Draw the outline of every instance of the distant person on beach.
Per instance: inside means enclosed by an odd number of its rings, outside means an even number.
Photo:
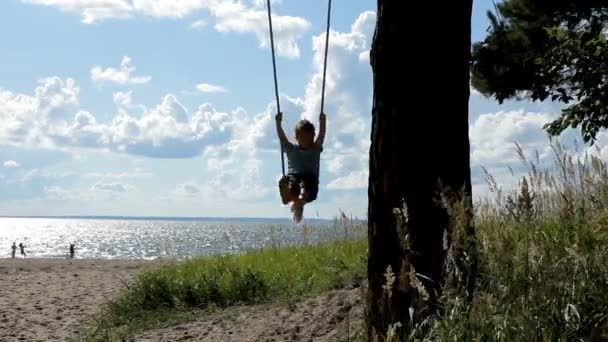
[[[27,247],[22,243],[19,244],[20,252],[21,256],[26,257],[25,247]]]
[[[74,259],[75,255],[75,243],[70,243],[69,251],[70,253],[70,259]]]
[[[14,241],[11,248],[12,250],[12,259],[14,259],[16,255],[16,253],[17,247],[15,242]]]

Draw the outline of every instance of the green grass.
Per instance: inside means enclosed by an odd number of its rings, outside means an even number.
[[[199,315],[201,310],[211,310],[237,304],[247,304],[274,301],[290,301],[303,296],[341,287],[354,282],[360,282],[365,276],[365,252],[367,247],[365,241],[359,238],[343,240],[315,246],[307,246],[280,248],[272,248],[235,255],[200,257],[140,274],[134,284],[116,300],[111,302],[90,329],[88,340],[116,340],[143,330],[177,321],[183,321]]]

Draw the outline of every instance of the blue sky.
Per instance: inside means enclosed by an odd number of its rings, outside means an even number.
[[[214,0],[8,0],[0,2],[0,40],[3,44],[0,71],[0,215],[99,215],[284,217],[290,213],[279,202],[276,183],[280,173],[280,160],[272,123],[274,108],[271,62],[263,0],[218,1]],[[366,209],[367,150],[369,146],[371,73],[367,57],[374,25],[376,1],[334,0],[327,89],[328,136],[322,166],[320,198],[306,209],[306,216],[332,217],[341,210],[362,217]],[[279,78],[287,131],[300,116],[316,120],[319,109],[320,80],[326,0],[283,0],[274,2]],[[474,93],[471,98],[471,130],[473,169],[477,193],[483,193],[479,164],[505,175],[506,163],[514,161],[513,141],[521,141],[525,147],[546,149],[546,141],[540,127],[560,110],[556,105],[513,102],[500,106]],[[491,0],[481,0],[474,3],[473,41],[482,39],[488,26],[485,13],[491,6]]]

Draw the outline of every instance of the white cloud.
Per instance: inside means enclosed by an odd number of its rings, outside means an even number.
[[[134,8],[133,7],[130,0],[22,0],[22,2],[40,5],[57,7],[62,11],[72,13],[79,13],[82,18],[82,22],[86,24],[90,24],[110,18],[126,18],[130,17]]]
[[[79,89],[71,79],[63,80],[57,77],[41,80],[33,96],[0,90],[0,144],[16,146],[56,149],[66,147],[84,147],[110,150],[128,154],[154,157],[187,158],[200,155],[207,144],[221,144],[232,136],[232,131],[240,117],[248,117],[242,108],[229,113],[218,112],[207,104],[203,104],[191,115],[174,95],[168,94],[164,96],[159,104],[151,108],[133,102],[130,92],[121,92],[113,94],[117,110],[116,114],[110,121],[100,122],[94,113],[78,108]]]
[[[251,0],[251,3],[255,6],[253,7],[258,8],[265,9],[267,5],[267,1],[265,0]],[[279,5],[283,3],[283,0],[271,0],[271,4],[272,6]]]
[[[481,114],[470,124],[471,164],[473,191],[475,197],[495,196],[489,193],[481,166],[485,167],[495,178],[504,190],[510,190],[517,186],[517,182],[530,171],[529,163],[533,162],[538,169],[551,168],[555,156],[546,133],[542,128],[544,124],[553,120],[558,115],[549,113],[553,109],[547,108],[547,112],[532,112],[520,109]],[[576,130],[568,129],[557,140],[570,152],[575,151],[573,142],[578,140],[579,134]],[[583,161],[585,153],[596,153],[604,157],[608,148],[600,148],[598,152],[595,147],[581,146],[580,143],[575,153]],[[527,163],[523,162],[516,151],[516,143],[520,145],[525,155]],[[604,146],[602,141],[605,133],[600,133],[600,146]]]
[[[351,32],[345,33],[330,31],[326,85],[326,112],[334,130],[332,135],[334,143],[339,142],[340,138],[344,138],[349,141],[341,141],[346,145],[354,145],[353,141],[367,134],[371,96],[371,70],[368,64],[362,64],[359,59],[361,54],[367,53],[373,32],[373,26],[375,22],[375,12],[363,12],[351,27]],[[308,84],[304,98],[305,110],[302,117],[315,120],[320,110],[323,67],[325,48],[325,32],[313,38],[313,62],[314,74]]]
[[[267,199],[275,190],[274,180],[267,176],[280,170],[272,164],[263,163],[260,156],[260,147],[267,141],[276,139],[268,133],[272,122],[268,111],[251,117],[242,109],[238,109],[232,113],[231,132],[221,144],[216,144],[206,147],[204,155],[208,172],[214,176],[207,182],[212,191],[219,194],[223,197],[235,201],[258,200]]]
[[[343,177],[339,177],[331,181],[327,186],[328,189],[333,190],[345,190],[366,189],[368,185],[368,171],[354,171]]]
[[[110,82],[123,85],[128,84],[145,84],[151,82],[151,77],[147,76],[134,76],[130,75],[136,70],[136,67],[132,66],[130,57],[124,55],[119,69],[113,68],[112,67],[104,68],[96,66],[91,69],[91,79],[93,83],[98,84],[106,82]]]
[[[261,47],[269,48],[268,25],[266,11],[263,2],[255,1],[247,3],[242,0],[225,1],[217,0],[78,0],[22,0],[22,2],[38,5],[50,6],[58,8],[63,12],[81,14],[83,24],[91,24],[113,18],[122,19],[134,17],[140,15],[158,18],[183,18],[203,10],[208,11],[214,21],[214,26],[217,31],[227,33],[253,34],[258,39]],[[273,23],[275,34],[275,42],[278,55],[290,58],[296,58],[300,56],[300,52],[297,42],[310,27],[310,23],[302,17],[279,15],[273,14]],[[204,24],[199,19],[194,28],[200,29]],[[272,1],[279,5],[282,1]]]
[[[227,33],[231,32],[238,33],[253,33],[257,38],[260,43],[260,47],[269,48],[270,43],[267,14],[265,9],[257,7],[251,8],[239,1],[222,1],[209,9],[216,20],[215,27],[217,31]],[[273,14],[273,25],[275,49],[280,56],[291,58],[298,58],[300,55],[300,50],[297,42],[310,27],[310,23],[305,19],[300,17],[280,15]]]
[[[16,146],[39,147],[48,148],[54,146],[47,133],[50,127],[69,118],[77,107],[79,102],[79,94],[80,90],[72,79],[63,80],[58,77],[51,77],[40,80],[33,96],[18,94],[0,89],[0,144]]]
[[[359,55],[359,61],[362,63],[369,65],[370,63],[370,50],[366,50],[368,51],[361,52]]]
[[[100,181],[94,184],[91,189],[95,191],[98,191],[114,193],[124,193],[134,189],[132,185],[115,182],[112,182],[108,183]]]
[[[197,30],[201,30],[207,26],[207,23],[203,20],[198,20],[194,22],[190,25],[190,28]]]
[[[218,85],[216,85],[205,83],[201,83],[196,86],[196,88],[199,92],[204,93],[223,93],[228,92],[228,89]]]
[[[201,106],[197,112],[190,116],[187,110],[174,95],[169,94],[164,96],[160,104],[151,109],[145,108],[143,115],[132,115],[129,110],[131,103],[130,97],[117,96],[118,111],[115,117],[108,123],[97,123],[94,116],[86,112],[78,112],[75,117],[73,123],[56,127],[52,133],[52,138],[57,144],[72,145],[99,148],[106,148],[123,153],[154,157],[187,158],[199,155],[202,151],[206,143],[211,143],[211,138],[221,136],[230,124],[231,115],[226,113],[217,113],[207,105]]]
[[[144,170],[140,168],[136,168],[135,170],[122,172],[118,173],[108,172],[92,172],[82,175],[86,178],[99,179],[114,179],[118,180],[125,179],[133,179],[153,176],[153,173]]]
[[[58,201],[81,200],[91,200],[94,199],[90,196],[86,196],[84,192],[80,190],[72,189],[68,189],[58,186],[52,185],[54,186],[48,186],[44,188],[45,197],[47,200]]]
[[[20,167],[20,164],[17,162],[13,160],[8,160],[3,163],[3,165],[4,167],[9,168],[16,168]]]
[[[89,203],[95,203],[96,206],[104,202],[111,203],[115,206],[119,201],[126,200],[135,195],[136,188],[129,184],[114,182],[107,182],[99,181],[88,188],[72,187],[67,187],[60,185],[55,185],[45,186],[43,190],[45,200],[55,202],[61,202],[70,203],[70,207],[74,207],[76,203],[88,202]],[[81,212],[77,214],[83,214]],[[86,209],[91,210],[92,208]],[[71,211],[72,209],[67,209]]]
[[[531,113],[519,110],[506,112],[500,111],[495,113],[481,114],[470,127],[471,157],[472,164],[479,164],[487,166],[494,164],[500,164],[513,163],[517,161],[517,157],[513,152],[514,144],[518,143],[527,149],[540,149],[541,153],[549,150],[547,137],[541,126],[552,120],[552,115],[545,113]]]
[[[172,0],[132,0],[134,10],[140,12],[144,15],[161,18],[181,18],[200,10],[206,8],[220,0],[182,0],[178,1]]]
[[[471,85],[470,86],[470,95],[473,96],[477,96],[481,95],[481,93]]]

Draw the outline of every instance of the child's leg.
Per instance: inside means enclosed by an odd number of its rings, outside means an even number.
[[[318,191],[318,180],[311,178],[306,178],[301,180],[300,185],[301,190],[299,197],[304,203],[309,203],[317,199]]]
[[[293,218],[294,222],[298,223],[302,220],[303,214],[304,204],[306,203],[302,202],[304,201],[299,198],[292,202],[291,206],[291,210],[293,214]]]
[[[282,202],[285,205],[298,199],[299,194],[300,192],[300,188],[297,180],[294,175],[287,175],[282,177],[279,183],[280,194]]]
[[[287,205],[290,201],[289,186],[289,180],[287,176],[283,176],[279,181],[279,187],[280,195],[283,205]]]

